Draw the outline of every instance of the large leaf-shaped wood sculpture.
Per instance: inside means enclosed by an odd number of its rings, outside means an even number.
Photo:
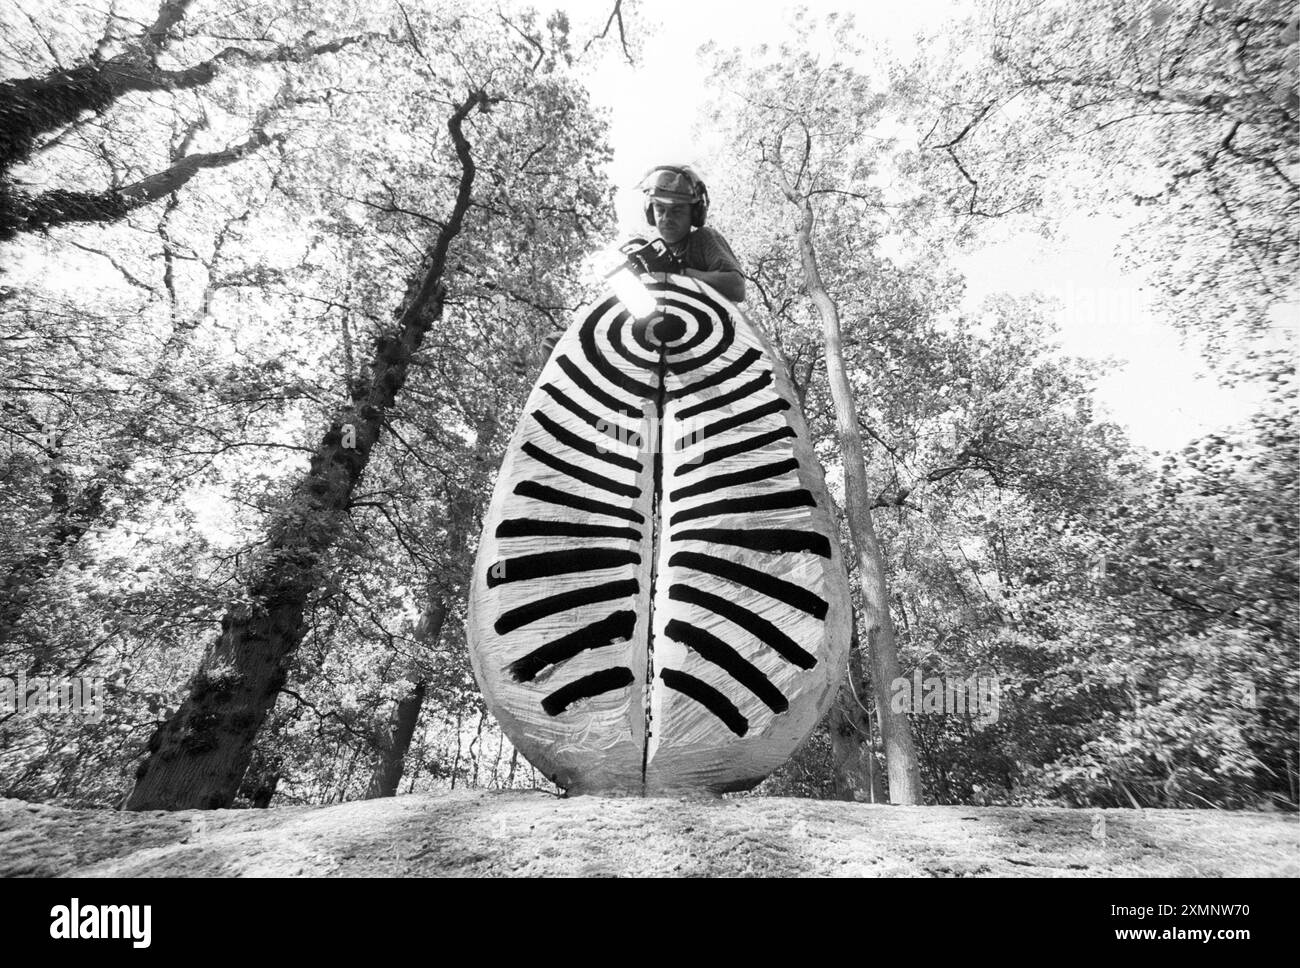
[[[663,314],[649,324],[637,321],[612,293],[578,314],[556,346],[525,407],[499,475],[480,542],[470,598],[469,637],[474,670],[490,708],[515,746],[553,781],[571,792],[657,793],[693,790],[720,792],[751,787],[784,762],[811,731],[832,699],[847,657],[850,616],[848,586],[823,480],[786,373],[759,332],[718,292],[687,277],[650,284]]]

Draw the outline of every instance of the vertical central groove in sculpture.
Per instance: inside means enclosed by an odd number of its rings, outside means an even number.
[[[666,404],[667,348],[661,341],[658,346],[657,393],[652,417],[654,421],[652,442],[653,454],[653,494],[651,508],[650,581],[647,618],[646,671],[644,693],[644,721],[643,752],[641,772],[643,796],[647,774],[653,724],[652,707],[655,671],[654,666],[654,607],[659,566],[659,552],[662,535],[661,520],[661,504],[663,493],[663,463],[664,409]],[[648,435],[642,435],[643,445]],[[652,321],[650,332],[654,332]]]

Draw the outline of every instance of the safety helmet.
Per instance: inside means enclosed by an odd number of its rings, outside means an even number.
[[[669,204],[688,201],[691,205],[691,225],[697,229],[705,224],[709,203],[706,185],[690,167],[665,165],[653,168],[642,178],[641,183],[645,197],[644,212],[648,225],[656,226],[652,202],[657,201]]]

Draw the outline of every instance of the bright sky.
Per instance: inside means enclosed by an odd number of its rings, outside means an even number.
[[[1142,278],[1125,274],[1113,254],[1125,225],[1117,219],[1082,217],[1068,220],[1059,242],[1051,245],[1035,235],[1018,237],[964,255],[956,264],[967,277],[966,308],[973,309],[990,292],[1041,292],[1060,299],[1061,344],[1067,353],[1095,358],[1114,358],[1123,366],[1102,381],[1097,394],[1102,408],[1127,429],[1133,442],[1161,451],[1181,448],[1188,440],[1239,422],[1251,412],[1258,390],[1226,390],[1206,375],[1197,353],[1179,348],[1178,334],[1148,311],[1141,292]],[[594,100],[612,111],[613,177],[619,187],[618,210],[624,232],[643,230],[635,184],[647,168],[662,162],[705,162],[706,156],[694,128],[709,95],[695,50],[710,39],[725,47],[780,42],[794,4],[727,0],[646,0],[629,20],[629,28],[639,36],[644,47],[636,69],[611,56],[602,63],[592,84]],[[851,10],[868,40],[889,45],[900,55],[914,51],[917,32],[935,29],[970,5],[952,0],[857,0],[853,3],[809,0],[804,5],[816,13]],[[577,22],[608,16],[612,0],[559,0]],[[656,32],[646,35],[647,20]]]

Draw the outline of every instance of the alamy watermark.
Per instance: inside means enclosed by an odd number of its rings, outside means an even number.
[[[21,674],[15,678],[0,676],[0,715],[16,714],[45,715],[73,714],[83,716],[88,722],[97,723],[104,717],[104,677],[31,677]]]
[[[706,439],[708,426],[704,418],[664,419],[651,415],[646,417],[635,427],[626,426],[616,421],[600,418],[596,420],[595,429],[607,439],[621,446],[636,448],[641,454],[654,455],[661,446],[665,453],[681,453]],[[613,449],[602,443],[597,444],[597,450],[601,453],[608,453]],[[688,464],[700,458],[697,454]]]
[[[891,707],[894,713],[933,714],[973,716],[981,727],[999,720],[1001,687],[998,676],[972,676],[966,679],[955,679],[948,677],[927,677],[923,679],[921,669],[916,669],[911,679],[899,676],[891,684]]]
[[[105,905],[83,904],[74,896],[67,905],[57,905],[51,908],[50,938],[58,940],[106,939],[130,939],[134,948],[149,948],[151,943],[151,905]]]

